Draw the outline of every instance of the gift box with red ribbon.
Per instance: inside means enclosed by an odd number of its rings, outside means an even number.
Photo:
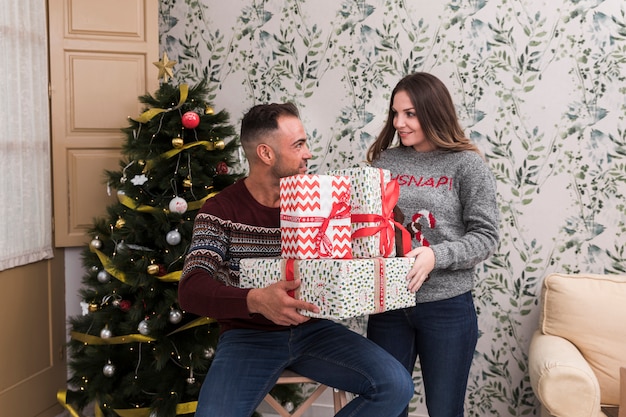
[[[315,304],[320,310],[318,314],[302,311],[302,315],[340,320],[402,308],[415,306],[415,295],[407,289],[406,277],[414,262],[414,258],[403,257],[387,258],[378,257],[366,259],[317,259],[299,260],[279,258],[261,258],[241,259],[240,264],[240,288],[261,288],[282,280],[301,279],[301,285],[295,292],[294,297]]]
[[[393,211],[399,197],[399,186],[396,180],[392,180],[389,170],[365,166],[361,167],[328,171],[327,175],[340,175],[349,177],[351,184],[351,193],[350,202],[351,210],[352,254],[353,258],[389,257],[405,255],[404,253],[396,254],[396,229],[400,230],[402,239],[406,248],[410,249],[410,235],[403,226],[395,220]]]
[[[281,240],[281,256],[288,259],[351,258],[351,210],[349,205],[351,189],[350,179],[346,176],[312,175],[301,174],[280,179],[280,218]]]

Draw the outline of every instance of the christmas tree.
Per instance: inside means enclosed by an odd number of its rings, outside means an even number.
[[[159,68],[160,87],[154,95],[146,94],[138,99],[147,106],[143,114],[129,120],[130,125],[123,130],[127,137],[122,149],[119,171],[105,171],[109,186],[117,191],[118,202],[107,207],[107,216],[95,220],[89,232],[92,241],[82,250],[85,272],[80,291],[84,314],[70,318],[71,338],[69,345],[70,391],[59,393],[60,402],[74,414],[93,403],[97,415],[107,416],[168,417],[194,414],[199,391],[212,359],[219,331],[217,323],[209,318],[195,316],[180,309],[177,300],[177,287],[186,253],[191,239],[194,218],[203,203],[239,177],[231,172],[238,145],[227,111],[215,112],[205,98],[209,89],[204,81],[192,87],[173,84],[173,64],[164,53],[163,60],[155,63]],[[296,386],[280,386],[281,391],[275,393],[279,400],[297,405],[301,400]]]

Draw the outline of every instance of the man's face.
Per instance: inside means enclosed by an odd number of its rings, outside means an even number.
[[[272,147],[276,156],[276,161],[272,168],[277,178],[281,178],[298,174],[306,174],[307,170],[307,162],[312,156],[308,148],[305,130],[299,118],[291,116],[282,116],[277,119],[279,127],[273,142],[276,146]]]

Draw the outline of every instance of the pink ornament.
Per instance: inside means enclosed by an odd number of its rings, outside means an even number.
[[[192,111],[188,111],[182,115],[182,123],[184,127],[188,129],[192,129],[196,128],[199,124],[200,122],[200,118],[198,114]]]

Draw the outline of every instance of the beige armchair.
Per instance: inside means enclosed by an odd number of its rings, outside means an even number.
[[[532,388],[542,406],[541,417],[604,417],[601,407],[607,405],[616,406],[622,404],[619,417],[626,417],[626,371],[622,371],[623,378],[620,395],[620,368],[626,367],[626,276],[581,274],[576,275],[552,274],[545,278],[542,286],[539,328],[532,337],[529,353],[529,374]]]

